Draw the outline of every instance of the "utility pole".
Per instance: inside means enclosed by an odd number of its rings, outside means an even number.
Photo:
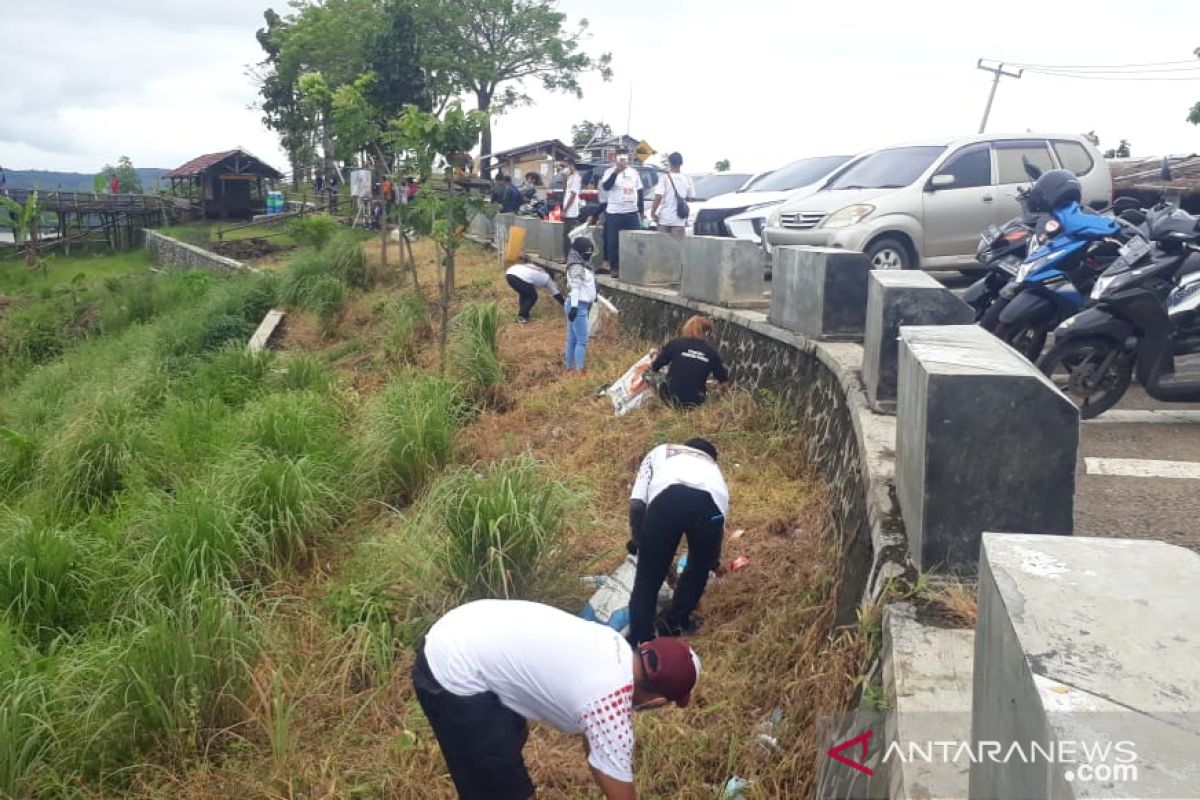
[[[993,73],[994,77],[982,121],[978,133],[983,133],[986,128],[999,81],[1001,77],[1021,78],[1024,69],[1019,69],[1015,72],[1005,71],[1003,62],[991,62],[997,66],[984,66],[984,59],[979,59],[976,68]]]

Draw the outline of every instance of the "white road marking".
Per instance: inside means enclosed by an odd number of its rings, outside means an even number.
[[[1154,478],[1191,479],[1200,479],[1200,462],[1174,461],[1139,459],[1104,458],[1084,457],[1086,474],[1097,475]]]
[[[1084,421],[1088,424],[1195,424],[1200,423],[1200,410],[1125,410],[1120,409],[1109,411],[1095,418]]]

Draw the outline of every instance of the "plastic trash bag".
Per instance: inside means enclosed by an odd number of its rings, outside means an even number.
[[[653,360],[651,354],[647,353],[636,362],[604,392],[613,402],[616,416],[622,416],[648,402],[655,393],[654,388],[645,377]]]
[[[629,632],[629,602],[636,574],[637,557],[629,554],[618,568],[608,575],[598,579],[599,588],[585,604],[579,614],[581,618],[603,624],[625,635]],[[658,608],[664,608],[670,601],[673,594],[670,588],[665,582],[659,591]]]
[[[597,296],[597,300],[590,308],[588,322],[589,339],[594,339],[614,328],[617,323],[619,312],[613,304],[602,296]]]

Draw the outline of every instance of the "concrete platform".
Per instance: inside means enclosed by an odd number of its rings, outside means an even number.
[[[1035,742],[1058,748],[1070,742],[1075,761],[980,761],[971,766],[970,798],[1182,798],[1195,796],[1200,785],[1200,669],[1200,555],[1160,542],[986,533],[983,538],[980,564],[979,611],[974,658],[972,736],[975,742]],[[1088,745],[1127,743],[1103,758]]]
[[[935,628],[918,622],[909,604],[892,604],[885,611],[883,625],[884,638],[882,652],[884,695],[888,705],[885,726],[885,746],[894,742],[907,753],[909,744],[951,740],[969,742],[974,640],[974,631],[968,630]],[[882,773],[888,800],[960,800],[968,795],[969,762],[956,760],[908,761],[898,758],[888,758]]]

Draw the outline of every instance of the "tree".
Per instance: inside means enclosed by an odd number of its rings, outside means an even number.
[[[129,157],[124,155],[119,158],[116,167],[106,163],[99,173],[103,178],[105,185],[114,175],[119,183],[121,192],[139,194],[143,192],[143,188],[140,178]]]
[[[1103,156],[1107,159],[1118,158],[1128,158],[1131,154],[1131,144],[1125,139],[1121,139],[1117,147],[1104,152]]]
[[[478,111],[465,112],[457,102],[450,105],[441,117],[411,105],[392,123],[389,138],[402,155],[404,173],[421,177],[422,188],[414,202],[413,221],[417,229],[430,235],[440,251],[440,315],[439,358],[442,371],[445,367],[451,293],[455,284],[455,255],[464,240],[464,235],[472,215],[481,209],[484,202],[481,198],[473,197],[452,182],[453,171],[470,163],[469,151],[487,123],[485,115]],[[445,181],[439,187],[430,180],[439,171]]]
[[[611,79],[611,53],[592,57],[579,48],[586,34],[587,20],[582,20],[574,31],[564,30],[565,14],[558,12],[552,0],[413,0],[424,46],[422,62],[444,90],[473,93],[478,110],[486,114],[480,138],[481,153],[489,155],[492,149],[490,115],[532,100],[523,90],[526,79],[538,79],[546,90],[567,92],[582,98],[579,76],[597,70],[605,81]]]
[[[23,206],[6,196],[0,196],[0,210],[8,212],[9,220],[6,224],[14,230],[14,242],[24,250],[26,266],[31,269],[40,267],[45,275],[45,263],[39,258],[39,235],[41,220],[41,209],[37,191],[31,191]]]
[[[366,98],[377,113],[379,121],[398,118],[406,106],[413,105],[421,110],[430,111],[432,98],[425,69],[421,66],[416,25],[411,7],[406,0],[385,0],[378,25],[366,42],[366,67],[375,76],[366,92]]]
[[[723,159],[716,162],[714,166],[714,171],[719,172],[725,172],[729,171],[731,167],[729,159]]]
[[[596,123],[589,120],[585,120],[580,123],[571,127],[571,142],[574,147],[584,147],[595,138],[606,138],[612,136],[611,126],[604,122]]]
[[[1098,148],[1100,145],[1100,139],[1094,130],[1087,133],[1081,135],[1090,142],[1091,142],[1093,146]]]

